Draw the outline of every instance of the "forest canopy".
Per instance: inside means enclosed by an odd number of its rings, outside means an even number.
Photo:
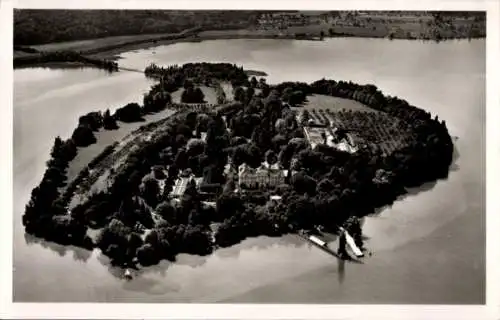
[[[230,29],[236,29],[245,28],[255,20],[258,12],[252,11],[186,11],[164,10],[53,10],[15,9],[14,14],[14,45],[29,45],[76,40],[81,40],[113,36],[164,33],[178,33],[191,28]]]

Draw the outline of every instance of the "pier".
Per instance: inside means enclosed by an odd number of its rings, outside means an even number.
[[[333,256],[337,258],[338,259],[343,260],[337,252],[329,247],[328,248],[328,243],[320,239],[316,236],[311,236],[307,234],[304,232],[300,232],[296,234],[296,235],[301,238],[312,244],[316,247]],[[360,258],[358,257],[349,255],[350,258],[347,260],[353,262],[362,264],[363,262],[357,258]]]

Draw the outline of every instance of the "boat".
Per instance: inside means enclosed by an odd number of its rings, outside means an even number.
[[[128,280],[131,280],[132,278],[132,274],[129,269],[126,269],[124,273],[124,278]]]
[[[312,236],[312,235],[308,237],[309,240],[317,245],[321,247],[325,247],[327,243],[314,236]]]
[[[364,256],[364,254],[358,247],[355,243],[354,239],[352,237],[344,228],[340,228],[340,231],[345,233],[345,237],[347,245],[349,246],[352,252],[355,256],[359,258]]]

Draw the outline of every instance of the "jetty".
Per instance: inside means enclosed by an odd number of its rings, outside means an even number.
[[[324,241],[313,235],[309,235],[304,231],[299,231],[297,235],[303,239],[311,243],[325,252],[336,257],[340,259],[340,256],[335,251],[328,247],[328,243]]]
[[[334,256],[339,259],[343,260],[341,256],[334,250],[329,247],[327,242],[314,235],[309,235],[307,232],[300,230],[297,235],[308,242],[327,253]],[[359,263],[363,263],[355,258],[360,258],[364,256],[364,254],[356,245],[353,238],[348,233],[343,227],[340,231],[345,232],[347,244],[350,248],[355,257],[351,257],[351,261]]]

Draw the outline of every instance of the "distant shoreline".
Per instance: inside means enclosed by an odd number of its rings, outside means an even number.
[[[28,46],[23,46],[24,49],[36,51],[32,53],[28,53],[18,50],[14,50],[14,60],[24,55],[32,56],[34,61],[40,52],[73,51],[79,52],[83,55],[90,58],[116,61],[120,58],[120,54],[127,52],[174,44],[184,42],[198,42],[210,40],[232,40],[241,39],[258,40],[262,39],[285,40],[322,41],[329,38],[366,38],[396,40],[408,40],[437,41],[430,39],[421,39],[404,35],[395,35],[391,38],[375,33],[371,34],[337,33],[327,36],[321,37],[310,34],[299,35],[290,33],[286,34],[270,33],[264,33],[265,31],[242,29],[244,30],[203,31],[194,35],[180,36],[181,35],[158,34],[131,36],[124,40],[122,36],[83,40],[77,40],[69,42],[54,43]],[[84,67],[88,64],[79,64],[76,66],[66,62],[54,63],[43,63],[35,62],[31,64],[25,64],[19,68],[33,67],[35,66],[46,67],[65,68]],[[471,39],[462,37],[443,39],[439,41],[454,40],[464,40]],[[483,39],[486,37],[476,37],[473,39]]]

